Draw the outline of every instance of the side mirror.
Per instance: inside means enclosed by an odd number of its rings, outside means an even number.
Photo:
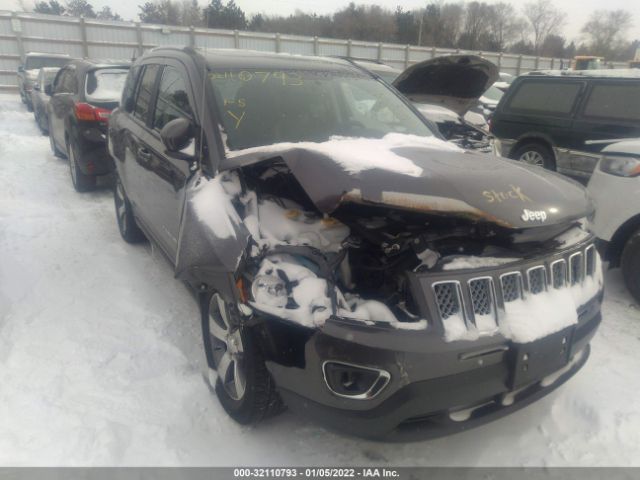
[[[44,91],[46,95],[51,96],[52,94],[52,84],[48,84],[46,85],[45,86]]]
[[[194,139],[193,127],[190,121],[183,117],[181,117],[170,121],[163,127],[160,133],[161,139],[166,148],[169,153],[181,153],[180,151],[189,146]]]

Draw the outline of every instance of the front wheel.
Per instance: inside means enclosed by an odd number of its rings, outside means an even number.
[[[87,175],[83,173],[78,163],[78,157],[77,159],[78,150],[73,141],[70,141],[67,145],[67,149],[69,162],[70,172],[73,185],[77,192],[84,192],[92,190],[96,184],[96,177],[91,175]]]
[[[624,247],[621,258],[621,266],[624,280],[627,287],[634,299],[640,304],[640,230],[638,230],[629,238]]]
[[[284,408],[282,402],[276,391],[274,382],[267,369],[254,332],[240,324],[238,317],[239,313],[223,300],[219,294],[215,293],[202,303],[203,311],[202,319],[205,348],[209,368],[217,371],[211,380],[219,400],[226,412],[240,424],[253,424],[278,413]]]
[[[518,148],[511,158],[513,158],[528,164],[545,168],[551,170],[555,170],[555,159],[552,151],[545,146],[538,143],[529,143]]]

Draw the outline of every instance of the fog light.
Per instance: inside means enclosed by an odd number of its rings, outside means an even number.
[[[390,378],[390,374],[385,370],[367,367],[358,366],[341,362],[327,361],[323,365],[323,372],[325,381],[329,389],[336,395],[342,397],[356,399],[371,399],[378,395],[386,386],[389,382]]]

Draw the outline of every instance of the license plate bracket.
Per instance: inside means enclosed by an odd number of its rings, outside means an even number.
[[[564,367],[568,362],[573,337],[574,327],[570,327],[537,341],[521,344],[514,344],[511,351],[512,361],[510,385],[511,389],[519,388],[542,378]]]

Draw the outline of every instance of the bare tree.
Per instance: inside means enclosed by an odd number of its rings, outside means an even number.
[[[616,10],[610,11],[602,10],[598,10],[593,12],[589,20],[581,30],[589,39],[589,46],[592,54],[610,58],[614,57],[617,52],[622,50],[626,41],[626,35],[632,24],[632,16],[630,12],[623,10]]]
[[[472,1],[466,5],[464,28],[459,40],[459,46],[468,49],[475,49],[484,48],[488,42],[489,34],[489,29],[491,10],[490,6],[483,2]]]
[[[503,51],[509,43],[510,43],[516,38],[523,28],[522,23],[522,19],[517,15],[514,7],[510,3],[500,2],[490,6],[490,14],[489,27],[491,35],[491,46],[498,51]]]
[[[558,33],[559,28],[566,22],[566,14],[554,6],[551,0],[536,0],[524,5],[524,14],[531,26],[533,33],[533,45],[536,54],[539,54],[542,44],[547,36]]]
[[[454,47],[456,44],[461,31],[464,17],[464,8],[462,4],[456,3],[447,3],[442,5],[440,17],[440,27],[441,31],[440,38],[441,45],[445,47]]]

